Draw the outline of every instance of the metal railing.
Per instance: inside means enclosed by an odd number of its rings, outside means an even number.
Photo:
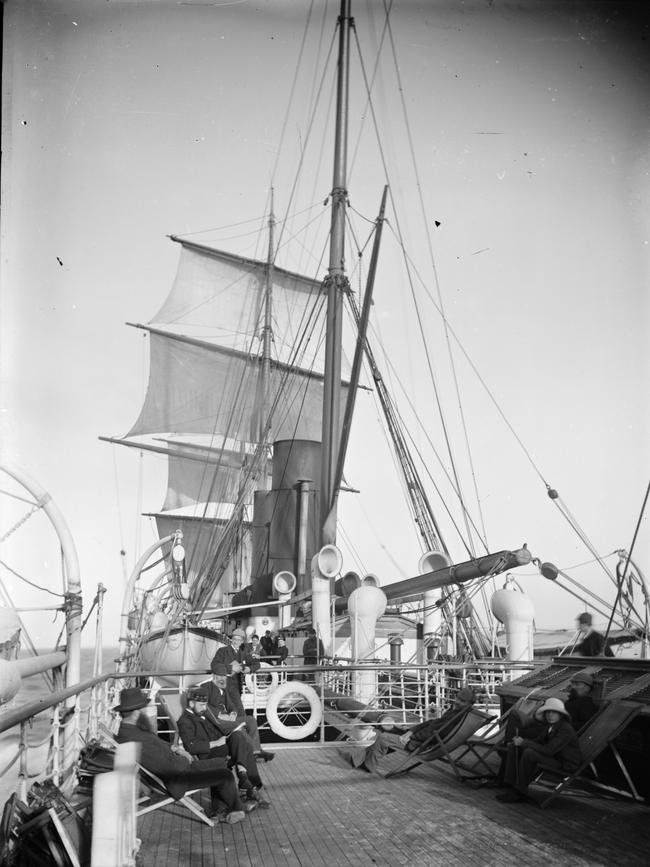
[[[438,714],[451,703],[459,688],[470,685],[477,694],[477,706],[493,710],[498,703],[495,686],[530,669],[530,664],[515,665],[505,662],[460,663],[451,661],[416,665],[361,664],[310,666],[273,666],[249,677],[243,698],[245,707],[257,717],[263,718],[268,696],[273,689],[289,680],[307,682],[316,692],[323,706],[333,697],[355,698],[354,677],[358,671],[375,673],[376,692],[363,700],[368,709],[386,711],[400,725]],[[108,724],[115,718],[110,708],[117,702],[117,690],[131,684],[150,684],[148,691],[164,697],[182,692],[179,688],[151,688],[159,671],[135,671],[127,673],[111,672],[54,692],[47,696],[0,715],[0,733],[19,728],[19,737],[15,755],[0,773],[4,775],[19,761],[17,793],[24,799],[29,779],[42,774],[50,774],[56,785],[66,790],[75,784],[74,772],[79,750],[83,744],[98,736],[99,723]],[[36,744],[30,743],[28,733],[33,719],[52,710],[49,736]],[[210,679],[210,671],[182,670],[164,673],[166,677],[177,677],[180,682]],[[49,741],[47,761],[41,771],[35,772],[29,759],[37,749],[41,750]],[[321,744],[327,741],[327,724],[322,722],[317,740]],[[268,721],[261,719],[260,731],[269,731]]]

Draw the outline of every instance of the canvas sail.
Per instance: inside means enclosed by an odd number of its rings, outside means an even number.
[[[182,528],[188,559],[186,572],[189,583],[202,585],[200,595],[206,599],[206,581],[222,584],[215,598],[247,582],[250,569],[250,509],[254,488],[265,488],[270,469],[264,457],[253,458],[262,428],[266,428],[265,442],[299,439],[320,441],[322,423],[325,309],[321,282],[257,261],[174,238],[182,247],[177,271],[170,293],[159,311],[144,328],[149,332],[150,354],[149,383],[140,413],[122,443],[168,453],[168,485],[162,509],[155,515],[159,530],[165,535]],[[266,291],[272,298],[273,359],[268,360],[266,381],[260,351]],[[341,418],[348,392],[345,384],[341,391]],[[239,521],[240,532],[233,532],[233,520]],[[215,563],[215,550],[224,563]]]

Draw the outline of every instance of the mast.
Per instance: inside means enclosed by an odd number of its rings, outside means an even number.
[[[271,200],[268,224],[269,235],[264,298],[264,323],[262,333],[262,353],[261,376],[261,409],[258,420],[258,441],[262,442],[265,438],[269,414],[269,393],[272,333],[272,319],[273,265],[274,229],[275,225],[273,203],[273,188],[271,188]],[[264,477],[266,486],[267,473]]]
[[[344,294],[348,291],[348,282],[345,273],[345,252],[344,237],[347,195],[346,183],[347,169],[347,137],[349,82],[349,45],[352,22],[350,15],[350,0],[341,0],[339,23],[339,42],[333,184],[331,196],[331,227],[328,275],[325,281],[327,292],[327,314],[322,431],[322,457],[320,503],[321,527],[321,541],[323,545],[336,543],[336,501],[335,478],[339,449],[340,386],[341,376],[342,316]]]

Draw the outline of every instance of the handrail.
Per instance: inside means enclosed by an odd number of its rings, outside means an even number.
[[[63,701],[89,689],[96,685],[116,676],[116,673],[109,673],[52,693],[47,697],[25,705],[10,712],[5,715],[0,716],[0,734],[21,723],[59,704]]]
[[[448,661],[424,664],[398,664],[366,663],[355,665],[303,666],[305,665],[273,667],[275,671],[290,675],[297,673],[307,673],[316,672],[322,675],[347,673],[355,670],[391,672],[404,674],[411,671],[415,674],[431,673],[437,669],[444,671],[451,669],[455,671],[500,670],[514,670],[519,668],[529,670],[531,664],[518,664],[507,661],[498,660],[485,662],[466,662]],[[48,696],[23,706],[0,716],[0,734],[45,711],[67,700],[110,680],[120,680],[155,677],[160,673],[156,671],[142,671],[122,672],[114,671],[96,677],[52,693]],[[165,672],[167,676],[185,676],[210,675],[210,669],[197,670],[193,669],[180,670]],[[269,674],[265,669],[264,674]]]

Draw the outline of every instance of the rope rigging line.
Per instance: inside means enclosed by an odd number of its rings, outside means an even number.
[[[421,315],[415,296],[414,287],[407,257],[404,257],[407,275],[430,378],[450,460],[463,515],[466,525],[467,538],[472,556],[475,556],[473,546],[472,535],[467,518],[467,511],[462,493],[462,489],[456,468],[455,460],[447,425],[442,408],[437,379],[434,373]],[[407,130],[413,166],[422,207],[421,187],[413,151],[412,138],[404,101],[403,93],[389,19],[390,8],[384,4],[386,15],[386,22],[377,54],[377,65],[386,32],[389,34],[396,71],[399,92]],[[371,94],[372,87],[369,83],[357,38],[357,44],[366,92],[378,144],[382,165],[390,186],[390,177],[379,132]],[[397,230],[401,248],[404,253],[404,245],[394,200],[391,192],[391,199],[396,216]],[[431,249],[430,252],[437,286],[438,281]],[[430,239],[427,235],[430,247]],[[453,357],[451,361],[453,368]],[[460,406],[460,395],[458,399]]]
[[[443,412],[436,378],[434,373],[429,349],[410,271],[407,267],[409,285],[434,392],[447,449],[461,504],[463,516],[466,525],[467,539],[474,555],[473,536],[467,517],[468,512],[465,506],[462,488],[446,420]],[[405,125],[420,207],[424,227],[428,225],[412,134],[401,78],[400,69],[389,16],[390,9],[387,9],[387,27],[403,116]],[[449,360],[453,376],[454,384],[472,475],[475,483],[472,454],[469,442],[454,359],[449,340],[440,283],[432,247],[430,234],[427,230],[426,236],[430,262],[437,292],[439,305],[442,315]],[[400,221],[395,208],[397,230],[402,248],[404,248]],[[480,498],[477,497],[477,505],[480,513]]]
[[[616,579],[614,575],[606,565],[593,544],[574,518],[570,511],[556,491],[547,486],[548,493],[549,497],[554,503],[562,515],[569,524],[612,582],[616,586]]]
[[[379,401],[388,431],[381,427],[388,444],[392,447],[390,451],[406,501],[425,543],[426,549],[443,550],[448,553],[438,525],[406,443],[405,425],[396,408],[390,394],[383,383],[383,378],[378,369],[368,338],[365,340],[365,363],[370,369],[370,377],[374,381],[376,397]],[[358,330],[360,319],[360,313],[355,299],[350,294],[348,303],[354,325]]]
[[[0,558],[0,566],[4,567],[8,571],[17,578],[32,587],[40,591],[48,593],[59,598],[64,598],[64,594],[55,592],[32,581],[26,578],[15,570],[2,560]]]
[[[626,577],[628,568],[631,561],[632,554],[638,535],[650,493],[650,481],[646,489],[640,512],[634,532],[632,541],[625,563],[625,565],[620,575],[620,580],[617,570],[617,596],[611,612],[605,635],[607,639],[610,630],[613,616],[617,605],[621,597],[623,584]]]
[[[436,492],[444,509],[457,533],[459,538],[469,557],[473,556],[472,551],[466,543],[463,535],[438,484],[432,474],[428,463],[425,459],[415,441],[413,434],[405,422],[392,397],[388,394],[387,396],[391,403],[392,408],[405,432],[405,436],[409,439],[412,449],[417,455],[420,460],[423,469]],[[456,496],[458,496],[454,481],[447,470],[439,453],[430,437],[428,430],[423,426],[411,399],[408,395],[404,386],[389,358],[384,351],[384,358],[387,368],[396,380],[405,399],[415,416],[416,422],[438,462],[440,467]],[[482,537],[480,532],[473,520],[471,514],[468,513],[468,519],[472,525],[486,552],[489,552],[486,540]],[[382,340],[378,339],[379,345],[383,347]],[[376,337],[376,331],[373,326],[373,331]],[[463,504],[459,497],[461,508]]]

